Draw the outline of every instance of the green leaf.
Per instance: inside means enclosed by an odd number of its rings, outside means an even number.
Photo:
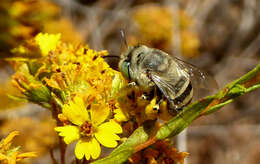
[[[113,78],[112,83],[111,94],[113,98],[120,90],[121,89],[125,86],[124,79],[120,78],[120,75],[119,74],[115,74],[115,76]]]
[[[13,100],[23,102],[28,102],[28,99],[27,101],[26,97],[17,96],[13,95],[7,94],[7,97]]]
[[[156,138],[159,140],[165,139],[165,138],[177,135],[178,134],[189,125],[192,121],[198,117],[207,105],[212,101],[215,96],[211,96],[206,98],[192,104],[188,106],[180,113],[162,126],[158,131],[156,135]]]
[[[246,92],[246,88],[243,86],[239,84],[235,84],[230,90],[228,95],[238,95],[236,96],[244,94]]]
[[[34,87],[30,88],[26,94],[26,95],[28,98],[28,100],[36,103],[44,102],[49,103],[51,99],[51,95],[49,90],[46,86],[42,85],[39,87]]]
[[[148,140],[149,134],[153,128],[154,121],[150,121],[148,122],[147,122],[142,126],[135,130],[133,134],[123,143],[119,146],[113,151],[111,153],[109,156],[97,161],[90,163],[93,164],[109,164],[113,163],[118,164],[125,162],[134,152],[134,148],[138,145]]]

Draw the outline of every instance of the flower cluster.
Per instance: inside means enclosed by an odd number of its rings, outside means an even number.
[[[100,144],[106,147],[117,147],[117,141],[121,139],[117,134],[123,133],[120,125],[114,117],[114,111],[118,111],[119,107],[115,97],[118,90],[124,86],[124,80],[120,73],[110,68],[108,64],[104,61],[103,56],[109,54],[105,51],[97,52],[85,46],[75,46],[62,43],[59,34],[55,35],[44,34],[40,33],[33,40],[13,51],[17,53],[29,54],[32,50],[39,53],[40,58],[28,59],[18,59],[14,65],[17,71],[13,78],[14,85],[23,93],[24,97],[20,97],[43,106],[50,109],[53,113],[58,122],[59,126],[54,129],[63,137],[66,144],[69,144],[74,141],[78,140],[75,150],[75,154],[78,159],[82,159],[84,155],[87,160],[91,158],[95,159],[99,157],[101,150]]]
[[[155,120],[158,118],[165,121],[168,121],[173,116],[168,112],[167,105],[167,101],[163,101],[159,106],[159,110],[155,110],[157,96],[155,94],[152,100],[146,100],[142,98],[143,92],[142,88],[141,88],[137,86],[127,86],[122,89],[118,95],[118,104],[116,104],[115,117],[117,120],[121,122],[121,121],[134,120],[138,125],[142,125],[145,121],[150,120]]]
[[[184,160],[189,154],[186,152],[178,152],[178,151],[173,145],[173,143],[168,140],[164,140],[156,142],[152,147],[151,147],[144,150],[133,155],[129,160],[130,163],[141,163],[145,161],[147,162],[145,163],[158,164],[162,163],[166,164],[170,164],[177,163],[184,164]]]
[[[23,160],[21,159],[36,157],[36,154],[34,152],[20,153],[19,152],[19,147],[11,148],[12,141],[15,136],[19,135],[19,132],[17,131],[13,131],[5,138],[1,140],[0,145],[0,163],[3,164],[14,164],[18,161]]]
[[[1,134],[5,136],[15,129],[15,130],[19,131],[20,135],[12,142],[15,145],[22,145],[22,150],[25,151],[33,151],[37,152],[37,156],[39,157],[47,153],[49,153],[49,148],[54,146],[57,145],[58,141],[57,133],[52,129],[54,129],[56,124],[54,120],[49,116],[48,115],[39,117],[38,116],[36,120],[35,117],[33,118],[28,116],[26,117],[20,117],[15,119],[11,118],[4,120],[1,125],[0,130]],[[38,141],[40,140],[41,142]]]
[[[0,23],[0,30],[3,35],[0,36],[0,43],[1,41],[0,49],[8,54],[11,48],[18,46],[23,40],[32,38],[35,34],[39,32],[42,27],[44,23],[54,19],[59,13],[59,9],[55,5],[48,1],[36,0],[38,1],[30,0],[11,0],[13,1],[6,0],[2,0],[0,6],[1,10],[0,17],[2,21]]]
[[[196,32],[190,30],[193,24],[193,19],[189,16],[182,10],[177,12],[173,12],[171,8],[156,5],[152,3],[151,5],[139,6],[138,8],[134,9],[132,13],[132,17],[134,21],[137,25],[137,34],[138,38],[133,36],[132,40],[135,42],[144,42],[152,47],[155,47],[167,51],[172,47],[172,42],[174,42],[174,39],[178,37],[177,35],[180,35],[180,39],[181,43],[180,42],[181,51],[184,56],[191,57],[195,56],[199,54],[198,50],[200,46],[200,41],[198,36]],[[179,30],[173,30],[177,28]],[[161,23],[154,23],[159,22]]]
[[[0,43],[1,56],[10,57],[10,50],[16,47],[20,44],[24,42],[24,40],[32,39],[36,34],[42,31],[47,32],[58,32],[63,34],[63,39],[67,41],[75,41],[79,42],[82,41],[82,37],[76,32],[70,21],[64,18],[60,17],[61,11],[59,7],[49,0],[1,0],[0,7],[1,11],[0,16],[1,21],[0,24],[0,32],[1,34],[0,39],[1,45]]]

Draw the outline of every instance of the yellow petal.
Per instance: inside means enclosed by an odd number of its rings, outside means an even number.
[[[98,158],[100,156],[101,150],[99,143],[97,142],[95,138],[91,138],[90,140],[80,140],[77,144],[75,150],[75,154],[78,159],[82,159],[84,156],[85,155],[86,160],[89,160],[91,156],[94,159]]]
[[[2,145],[0,146],[4,146],[4,147],[10,144],[14,137],[18,135],[19,135],[19,131],[15,131],[11,132],[2,142]]]
[[[94,137],[91,141],[91,146],[90,150],[92,150],[91,153],[92,158],[95,159],[99,157],[101,152],[100,144],[99,144],[95,138]]]
[[[115,134],[111,133],[113,134],[108,134],[104,132],[97,132],[99,133],[95,133],[95,136],[100,143],[104,146],[109,148],[113,148],[117,146],[117,140],[118,140],[121,138],[119,137]]]
[[[17,160],[21,160],[27,158],[37,157],[37,156],[36,152],[25,152],[27,153],[18,154],[17,156]]]
[[[94,125],[98,125],[105,121],[109,115],[110,111],[109,107],[104,104],[105,105],[97,104],[92,104],[91,107],[91,116],[92,122]]]
[[[123,122],[128,120],[127,116],[121,108],[120,109],[119,103],[117,103],[115,104],[116,108],[114,111],[115,115],[114,114],[115,119],[119,122]]]
[[[112,120],[108,121],[110,122],[106,122],[99,126],[99,129],[103,129],[101,130],[109,132],[111,133],[115,133],[117,134],[122,133],[122,129],[121,125],[116,122]]]
[[[97,128],[97,133],[96,131],[95,136],[97,139],[103,146],[107,147],[112,148],[117,146],[117,140],[120,140],[120,137],[115,133],[122,133],[122,129],[120,125],[113,121],[109,121],[111,122],[107,122],[101,125]]]
[[[59,135],[63,137],[64,137],[64,141],[66,144],[70,144],[72,142],[80,138],[79,129],[75,126],[68,125],[66,126],[61,127],[57,127],[56,126],[55,131],[59,132]]]
[[[85,143],[80,140],[76,145],[74,152],[75,151],[76,158],[81,159],[84,157],[84,154],[86,146],[87,145],[83,144]],[[86,159],[89,160],[90,156],[90,154],[85,154]]]
[[[63,114],[68,118],[68,120],[72,122],[73,124],[81,126],[85,121],[89,120],[89,115],[86,109],[83,99],[80,97],[75,97],[74,100],[69,102],[69,104],[65,104],[62,109]]]
[[[77,105],[78,109],[85,121],[90,120],[88,112],[86,109],[86,107],[84,101],[82,97],[78,97],[78,96],[74,98],[75,105]]]
[[[16,164],[16,160],[18,153],[19,152],[13,152],[9,154],[8,163],[9,164]]]
[[[0,154],[0,161],[2,161],[7,159],[9,158],[5,155],[1,153]]]
[[[46,34],[48,33],[44,34],[40,33],[41,34],[38,34],[35,38],[36,43],[38,44],[43,55],[47,55],[49,52],[50,51],[55,50],[57,45],[58,45],[60,37],[60,34],[55,34],[57,35],[51,34]]]

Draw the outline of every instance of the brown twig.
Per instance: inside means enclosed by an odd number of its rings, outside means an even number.
[[[204,115],[210,108],[220,103],[220,100],[217,98],[215,98],[205,109],[201,112],[200,116]]]
[[[53,149],[49,149],[51,150],[49,151],[51,159],[53,164],[58,164],[57,160],[55,158],[53,153]]]
[[[75,164],[80,164],[80,160],[75,157]]]
[[[135,147],[134,151],[135,153],[155,143],[157,140],[155,136],[157,132],[160,128],[161,127],[161,123],[157,122],[155,124],[155,129],[151,132],[150,137],[151,135],[151,138],[147,140],[147,141],[143,143],[138,145],[138,146]]]
[[[59,137],[59,142],[60,150],[61,164],[65,164],[65,155],[67,146],[64,142],[62,138],[63,137]]]
[[[59,136],[59,142],[60,152],[61,164],[65,164],[65,155],[67,146],[64,142],[62,138],[62,137]],[[59,127],[59,125],[63,125],[63,124],[58,118],[59,110],[55,102],[52,102],[52,112],[53,118],[57,119],[56,120],[56,123]]]
[[[212,107],[218,104],[223,100],[216,98],[215,99],[211,101],[211,102],[201,113],[199,117],[203,115]],[[229,89],[227,88],[225,88],[224,91],[223,95],[226,95],[228,93]]]
[[[246,87],[247,88],[255,84],[260,82],[260,74],[257,75],[257,76],[248,81],[243,84],[245,88]]]
[[[154,138],[151,138],[145,142],[136,146],[134,150],[134,154],[135,153],[143,149],[144,149],[149,146],[153,144],[157,141],[156,137],[152,137]]]

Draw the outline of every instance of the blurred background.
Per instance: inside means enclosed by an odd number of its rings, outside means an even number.
[[[62,33],[62,40],[75,44],[88,44],[90,48],[98,50],[108,50],[111,55],[120,55],[123,50],[119,30],[125,29],[127,41],[129,45],[141,44],[160,49],[183,60],[187,61],[208,72],[215,78],[221,88],[229,82],[241,76],[256,66],[260,58],[260,0],[159,0],[155,1],[149,0],[1,0],[0,7],[0,58],[18,57],[10,52],[25,40],[32,38],[39,32]],[[180,151],[188,151],[190,155],[185,162],[189,164],[210,164],[229,163],[256,164],[260,163],[260,100],[259,102],[260,92],[259,90],[242,97],[231,104],[226,106],[216,113],[196,120],[188,129],[178,136],[175,142]],[[53,129],[55,123],[51,118],[50,113],[36,105],[11,99],[9,95],[18,95],[17,90],[12,87],[10,77],[14,72],[7,60],[0,60],[0,139],[13,130],[19,130],[21,135],[15,139],[15,145],[22,145],[22,151],[38,151],[39,158],[25,161],[25,163],[41,164],[50,163],[49,150],[53,149],[56,154],[57,137]],[[111,67],[117,68],[117,61],[110,60]],[[66,155],[73,154],[73,149]]]

